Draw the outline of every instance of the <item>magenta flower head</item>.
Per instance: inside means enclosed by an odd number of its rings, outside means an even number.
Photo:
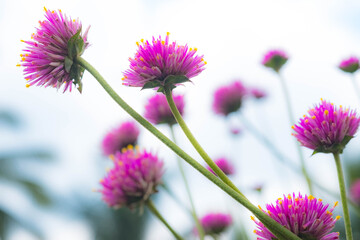
[[[274,71],[279,72],[282,66],[287,62],[288,58],[287,54],[283,51],[279,50],[270,50],[270,51],[266,53],[263,60],[262,59],[262,64],[267,67],[272,68]]]
[[[320,152],[329,153],[342,153],[342,152],[346,145],[354,136],[359,126],[360,119],[354,110],[345,109],[340,105],[339,109],[331,103],[321,99],[321,103],[308,111],[309,116],[304,115],[304,117],[300,120],[298,125],[291,126],[295,132],[293,134],[302,145],[306,147],[314,150],[314,153]]]
[[[144,150],[143,150],[128,148],[121,152],[118,152],[114,155],[113,160],[114,166],[100,182],[102,186],[101,192],[103,200],[111,207],[120,208],[125,206],[131,209],[139,206],[142,207],[144,203],[148,200],[151,195],[157,192],[157,187],[161,182],[161,178],[163,174],[163,162],[159,160],[156,156]]]
[[[206,215],[200,219],[200,223],[202,226],[204,230],[205,235],[218,235],[225,231],[232,223],[232,219],[231,215],[227,214],[219,213],[211,213]]]
[[[231,175],[235,173],[234,168],[232,164],[225,158],[219,158],[214,161],[214,163],[227,175]],[[207,165],[207,169],[215,175],[216,175],[214,171],[208,166]]]
[[[359,205],[360,205],[360,179],[358,179],[351,185],[350,190],[350,195],[353,201]]]
[[[329,204],[324,205],[321,199],[317,199],[312,196],[303,196],[299,193],[297,197],[294,192],[293,195],[284,196],[284,198],[280,198],[277,200],[275,205],[271,204],[267,204],[266,207],[267,211],[265,211],[259,206],[260,209],[283,226],[302,239],[313,240],[334,240],[339,239],[339,232],[331,232],[340,216],[337,216],[334,220],[332,212],[338,203],[336,202],[332,208],[328,210]],[[250,218],[256,223],[258,229],[254,231],[258,240],[270,240],[277,239],[264,225],[253,217]]]
[[[139,134],[139,130],[135,123],[130,121],[122,123],[119,127],[118,127],[110,131],[104,138],[102,142],[102,146],[103,152],[107,156],[115,154],[117,151],[121,151],[122,149],[127,147],[130,145],[136,145]]]
[[[46,20],[39,21],[40,25],[32,35],[30,41],[21,41],[27,44],[23,54],[21,54],[21,63],[16,66],[23,66],[25,78],[28,82],[25,87],[29,87],[34,85],[47,87],[50,86],[58,89],[64,84],[64,92],[67,90],[71,91],[73,83],[81,93],[82,89],[82,84],[81,80],[84,72],[84,68],[76,63],[76,57],[81,56],[85,49],[88,47],[87,36],[89,28],[82,34],[82,24],[77,20],[69,18],[60,11],[51,11],[44,8]]]
[[[252,88],[250,91],[251,96],[255,98],[256,99],[262,99],[266,97],[267,96],[266,92],[258,88]]]
[[[339,64],[339,68],[343,71],[348,73],[352,73],[356,72],[359,68],[359,59],[356,57],[349,57],[349,58],[344,60]]]
[[[138,87],[142,87],[142,89],[153,88],[158,88],[159,92],[163,91],[165,87],[175,88],[179,84],[189,81],[191,78],[196,76],[204,70],[206,63],[203,59],[203,56],[197,55],[197,48],[190,48],[186,45],[179,45],[175,42],[169,42],[169,34],[168,32],[164,40],[160,36],[156,40],[153,36],[152,42],[142,40],[137,42],[138,48],[134,58],[129,58],[130,64],[130,68],[124,72],[123,85]]]
[[[233,112],[235,112],[239,110],[242,104],[244,98],[248,92],[244,85],[243,85],[241,81],[235,81],[229,85],[223,86],[217,89],[214,94],[213,107],[214,112],[217,114],[226,116]]]
[[[175,124],[176,120],[173,115],[167,102],[166,97],[162,94],[156,94],[156,95],[150,98],[145,106],[145,111],[144,115],[147,120],[154,124],[160,124],[165,123],[171,125]],[[185,104],[183,95],[173,95],[173,99],[177,108],[179,111],[182,116],[184,112],[184,106]]]

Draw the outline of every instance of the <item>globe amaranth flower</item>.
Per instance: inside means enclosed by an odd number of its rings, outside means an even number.
[[[359,205],[360,205],[360,179],[358,179],[351,185],[350,190],[350,195],[352,200]]]
[[[138,48],[134,58],[129,58],[130,64],[130,68],[124,72],[123,85],[146,88],[158,88],[158,91],[162,91],[165,86],[170,87],[171,89],[175,88],[178,84],[183,83],[196,76],[204,70],[206,63],[203,59],[203,56],[197,55],[197,48],[190,48],[186,45],[179,45],[175,42],[169,42],[169,34],[168,32],[164,40],[160,36],[156,40],[153,36],[152,42],[142,40],[137,42]]]
[[[163,174],[163,162],[159,160],[156,156],[144,150],[143,150],[128,148],[128,149],[118,152],[114,155],[113,162],[114,166],[100,182],[102,186],[101,192],[103,200],[111,207],[118,208],[126,206],[132,209],[139,206],[141,207],[149,198],[153,194],[157,192],[156,188],[161,182],[161,178]]]
[[[312,196],[303,196],[299,193],[297,197],[294,192],[292,195],[285,196],[277,200],[275,205],[271,204],[266,204],[266,212],[259,206],[260,209],[276,221],[296,235],[305,240],[334,240],[339,239],[339,232],[331,232],[340,216],[337,216],[334,220],[332,212],[338,203],[336,202],[332,208],[328,210],[329,204],[324,205],[321,199],[317,199]],[[253,217],[250,218],[257,224],[257,230],[254,230],[258,240],[272,240],[277,239],[264,225]]]
[[[242,104],[243,100],[243,98],[247,95],[248,91],[242,83],[241,81],[236,81],[228,85],[224,86],[223,86],[217,89],[214,94],[213,104],[212,106],[215,113],[217,114],[226,116],[233,112],[235,112],[239,110]]]
[[[256,99],[262,99],[266,97],[267,96],[266,92],[258,88],[252,88],[251,90],[250,88],[250,92],[251,96],[255,98]]]
[[[321,99],[321,103],[308,111],[309,116],[304,115],[303,119],[300,119],[299,124],[292,127],[295,133],[291,134],[296,137],[299,142],[304,146],[314,150],[314,153],[320,152],[329,153],[342,153],[342,152],[346,145],[354,136],[359,126],[360,119],[354,110],[345,109],[341,106],[338,108],[331,103]]]
[[[225,231],[232,223],[232,219],[231,215],[222,213],[209,213],[201,218],[200,220],[200,224],[202,225],[205,235],[218,235]]]
[[[214,159],[214,163],[227,175],[231,175],[235,173],[234,168],[232,164],[225,158],[219,158],[215,160]],[[216,175],[214,171],[208,166],[207,165],[207,169],[215,175]]]
[[[176,123],[176,119],[175,119],[167,102],[166,97],[162,94],[156,94],[148,100],[147,104],[145,106],[145,111],[144,115],[147,120],[154,124],[160,124],[165,123],[171,125],[175,124]],[[181,115],[183,115],[184,111],[184,106],[185,104],[183,95],[173,95],[173,100]]]
[[[339,64],[339,68],[343,71],[345,72],[352,73],[356,72],[359,68],[359,59],[356,57],[349,57],[349,58],[344,60]]]
[[[104,154],[107,155],[112,155],[116,153],[118,151],[120,151],[130,145],[136,145],[137,143],[138,138],[139,134],[139,130],[135,123],[131,121],[129,121],[121,124],[121,125],[116,128],[111,130],[104,138],[102,142],[102,149]]]
[[[278,72],[287,61],[288,60],[288,56],[287,55],[284,51],[280,50],[269,50],[265,55],[262,61],[262,64],[267,67],[272,68],[274,71]]]
[[[21,63],[16,66],[24,66],[23,72],[27,81],[26,88],[34,85],[47,87],[50,86],[58,89],[64,84],[64,92],[72,89],[72,84],[77,85],[79,91],[82,92],[82,83],[81,81],[84,70],[85,69],[75,62],[75,58],[81,55],[88,46],[87,37],[89,28],[82,34],[82,24],[77,20],[69,18],[60,11],[51,11],[44,8],[46,20],[39,21],[40,25],[32,35],[30,41],[21,41],[27,44],[21,55]]]

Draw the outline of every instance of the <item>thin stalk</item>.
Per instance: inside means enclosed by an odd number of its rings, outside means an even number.
[[[196,211],[194,203],[192,197],[190,189],[186,176],[184,169],[183,163],[180,158],[176,155],[177,162],[185,187],[189,200],[191,207],[191,213],[194,219],[196,227],[197,228],[200,239],[203,240],[204,238],[204,232],[203,228],[200,223]],[[169,125],[171,136],[174,143],[177,144],[175,135],[173,127],[173,125]]]
[[[357,96],[359,103],[360,105],[360,91],[356,82],[356,78],[355,73],[352,73],[352,75],[351,79],[355,93]]]
[[[146,205],[151,212],[163,223],[174,236],[177,240],[184,240],[168,223],[159,212],[156,208],[152,201],[149,199],[146,203]]]
[[[280,240],[301,240],[301,239],[270,217],[265,213],[255,206],[245,197],[244,197],[213,174],[195,160],[175,144],[155,127],[145,119],[126,103],[111,87],[94,67],[81,57],[78,57],[76,62],[87,70],[99,83],[114,101],[124,110],[140,124],[149,131],[179,156],[183,159],[195,169],[216,185],[234,199],[250,211]]]
[[[169,88],[165,87],[165,94],[170,108],[176,120],[189,140],[196,150],[209,166],[216,174],[220,179],[244,197],[245,197],[241,192],[235,185],[226,175],[214,162],[205,151],[198,142],[195,138],[186,124],[177,108],[172,95],[172,90]]]
[[[345,227],[347,240],[353,240],[351,225],[350,217],[347,200],[346,193],[346,189],[344,177],[341,163],[340,154],[338,153],[333,153],[336,165],[338,178],[339,183],[340,193],[342,203],[344,218]]]
[[[282,88],[285,98],[287,107],[287,111],[289,116],[289,119],[291,123],[291,125],[295,124],[294,116],[293,111],[291,106],[291,102],[288,90],[285,79],[282,76],[278,71],[277,73],[279,77]],[[302,150],[298,142],[296,140],[296,146],[300,161],[301,165],[301,170],[305,178],[309,189],[309,193],[312,194],[313,194],[312,184],[311,179],[306,169],[306,166]]]

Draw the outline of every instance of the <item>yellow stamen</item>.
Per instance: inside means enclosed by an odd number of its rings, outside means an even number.
[[[44,9],[45,13],[47,10],[45,6]]]
[[[208,62],[204,61],[204,65],[208,64],[206,63]]]
[[[335,207],[338,205],[338,201],[337,200],[334,204],[334,208]]]
[[[164,45],[165,43],[165,41],[161,41],[161,44]]]
[[[142,57],[139,58],[141,59],[139,60],[144,61],[144,58]]]
[[[336,220],[338,220],[342,217],[340,216],[338,216],[337,215]]]
[[[22,42],[26,42],[24,40],[20,40]]]
[[[341,108],[342,108],[342,105],[338,106]]]
[[[204,61],[203,57],[201,60],[202,61]]]
[[[288,208],[290,209],[292,206],[293,205],[289,205]]]
[[[194,51],[197,51],[197,48],[194,48]]]
[[[308,123],[310,121],[307,119],[306,118],[305,123]]]
[[[260,205],[259,204],[258,207],[261,211],[262,209]]]
[[[22,65],[20,64],[15,65],[18,67],[19,67]]]
[[[295,128],[294,124],[293,126],[291,126],[292,129],[296,129]]]
[[[252,231],[256,234],[257,232],[257,230]]]
[[[25,57],[23,57],[22,56],[21,61],[25,61]]]
[[[189,48],[189,51],[192,51],[192,48]]]
[[[139,42],[136,42],[136,45],[139,46],[140,45]]]
[[[132,150],[133,150],[133,145],[129,144],[127,147],[127,149]]]
[[[121,79],[121,80],[125,80],[125,77],[124,77],[122,78]]]
[[[166,33],[168,37],[170,34],[170,32],[169,32]]]
[[[114,159],[115,159],[113,154],[112,154],[108,156],[110,157],[109,158],[114,161]]]
[[[309,195],[308,198],[309,200],[313,200],[315,198],[311,195]]]
[[[282,205],[283,201],[279,201],[279,204]]]
[[[287,198],[290,199],[288,200],[292,199],[291,195],[289,193]]]
[[[54,10],[51,12],[54,13]]]
[[[323,101],[323,98],[320,98],[321,101]]]
[[[328,109],[327,111],[326,109],[324,112],[325,115],[328,115],[329,113]]]
[[[278,198],[279,201],[283,199],[282,198]]]
[[[312,116],[312,119],[316,119],[316,116]]]
[[[26,84],[26,88],[29,88],[30,86],[30,84]]]
[[[141,39],[140,42],[143,43],[144,41],[144,39]]]
[[[320,198],[317,200],[320,202],[322,202],[322,199]]]
[[[252,216],[250,216],[251,220],[255,221],[255,218]]]
[[[267,212],[270,216],[271,214],[270,210],[267,210]]]

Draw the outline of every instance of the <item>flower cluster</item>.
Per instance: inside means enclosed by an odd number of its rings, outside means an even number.
[[[88,47],[87,36],[89,28],[82,34],[82,24],[77,20],[69,18],[60,11],[50,11],[45,8],[45,14],[46,20],[39,21],[40,25],[32,35],[32,41],[22,41],[28,45],[21,56],[21,63],[17,66],[23,66],[25,78],[28,82],[26,86],[29,87],[33,85],[49,87],[50,86],[58,89],[64,84],[64,92],[67,90],[71,91],[73,84],[78,86],[78,89],[81,93],[82,87],[81,79],[84,71],[84,69],[74,62],[76,57],[82,55],[83,51]]]
[[[124,72],[123,83],[124,85],[129,86],[149,88],[159,87],[161,89],[168,85],[172,88],[179,84],[187,81],[191,78],[196,76],[204,70],[206,63],[203,59],[203,56],[196,55],[198,49],[194,48],[190,48],[186,45],[179,45],[175,42],[169,42],[169,34],[168,32],[164,40],[160,36],[156,40],[153,36],[152,42],[142,40],[137,42],[138,48],[134,58],[129,58],[130,64],[130,68]]]
[[[231,175],[235,173],[234,168],[230,162],[225,158],[219,158],[215,160],[214,159],[214,163],[227,175]],[[215,175],[216,175],[214,171],[208,166],[207,165],[207,169]]]
[[[118,127],[110,131],[104,138],[102,142],[102,145],[103,153],[108,156],[108,155],[112,155],[116,153],[117,151],[121,151],[122,149],[127,147],[130,145],[136,145],[139,134],[139,130],[135,123],[131,121],[130,121],[122,123],[119,127]]]
[[[349,58],[344,60],[339,64],[339,68],[343,71],[345,72],[352,73],[356,72],[359,68],[359,59],[356,57],[349,57]]]
[[[147,104],[145,106],[145,110],[144,117],[152,123],[155,124],[160,124],[165,123],[171,125],[175,124],[176,120],[173,115],[167,102],[166,97],[162,94],[157,94],[149,99]],[[182,116],[184,112],[184,106],[185,104],[183,95],[173,95],[173,99],[177,108],[179,111]]]
[[[338,108],[331,103],[321,100],[321,103],[308,111],[309,116],[304,115],[304,117],[300,120],[298,125],[291,126],[295,132],[293,134],[302,145],[311,149],[315,150],[315,152],[336,153],[341,153],[347,144],[355,134],[359,126],[360,120],[355,111],[347,109],[345,109],[341,106]]]
[[[359,205],[360,205],[360,179],[358,179],[351,185],[350,190],[350,195],[353,201]]]
[[[267,52],[264,57],[262,61],[262,64],[267,67],[272,68],[274,71],[279,72],[279,71],[283,65],[287,62],[288,58],[287,54],[283,51],[279,50],[272,50],[268,52]]]
[[[214,94],[213,107],[214,112],[217,114],[226,116],[233,112],[235,112],[239,110],[242,104],[244,98],[248,92],[246,88],[242,83],[241,81],[236,81],[228,85],[224,86],[223,86],[217,89]]]
[[[202,226],[204,230],[205,235],[218,235],[225,231],[232,223],[232,219],[231,215],[227,214],[219,213],[211,213],[206,215],[200,219],[200,223]]]
[[[104,200],[110,207],[120,208],[126,206],[132,209],[138,206],[142,206],[149,198],[151,194],[157,192],[156,188],[161,182],[161,178],[163,174],[163,162],[159,160],[156,156],[144,150],[135,149],[129,148],[121,152],[117,152],[114,156],[113,160],[114,166],[100,182],[102,186],[101,192]]]
[[[332,212],[338,203],[336,202],[332,208],[328,210],[329,204],[324,205],[321,199],[317,199],[312,196],[303,196],[299,193],[297,197],[294,192],[293,195],[284,196],[276,201],[276,205],[270,204],[266,205],[267,212],[259,208],[276,221],[298,236],[303,239],[332,240],[339,239],[339,232],[331,232],[340,216],[337,216],[334,220]],[[276,238],[264,225],[253,217],[250,218],[256,223],[258,230],[254,230],[254,233],[258,236],[257,240],[272,240]]]

